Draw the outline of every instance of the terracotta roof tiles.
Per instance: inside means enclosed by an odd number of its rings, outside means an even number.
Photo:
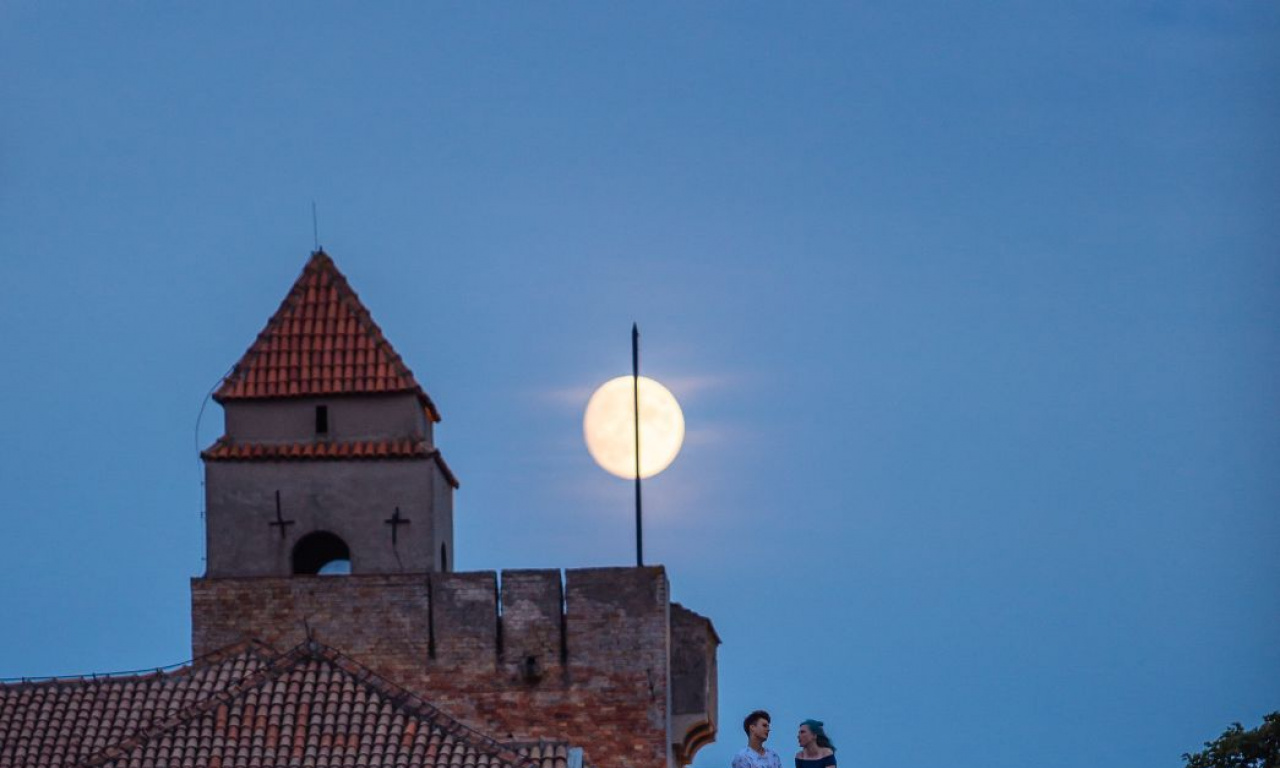
[[[152,768],[162,766],[398,766],[438,768],[558,768],[556,750],[527,757],[452,719],[421,699],[335,651],[313,642],[270,658],[254,647],[220,659],[198,661],[178,672],[104,679],[0,685],[0,768]]]
[[[541,768],[568,768],[569,760],[569,743],[562,741],[549,741],[544,740],[533,742],[507,742],[506,746],[514,750],[521,756],[533,760]]]
[[[50,768],[80,764],[94,753],[157,721],[169,718],[194,703],[224,691],[236,680],[247,677],[265,666],[274,651],[252,643],[172,672],[70,679],[56,679],[0,685],[0,768]]]
[[[415,394],[433,421],[440,421],[438,410],[390,343],[331,258],[322,250],[315,252],[274,315],[213,396],[219,403],[226,400],[407,392]]]
[[[459,487],[459,481],[444,460],[438,449],[429,447],[423,440],[405,439],[366,441],[334,442],[323,441],[299,443],[235,443],[223,437],[201,453],[201,457],[208,461],[281,461],[316,460],[433,459],[453,487]]]

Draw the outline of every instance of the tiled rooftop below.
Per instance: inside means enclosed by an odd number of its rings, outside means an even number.
[[[67,768],[74,766],[123,768],[269,766],[417,766],[428,768],[564,768],[565,745],[521,745],[525,755],[455,721],[425,701],[321,644],[308,643],[275,657],[256,644],[167,673],[97,679],[64,680],[0,685],[0,768]]]

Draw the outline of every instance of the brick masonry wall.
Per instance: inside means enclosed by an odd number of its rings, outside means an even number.
[[[192,580],[193,653],[198,657],[242,640],[259,639],[283,651],[306,640],[308,626],[319,639],[394,681],[419,670],[430,649],[429,595],[424,574],[402,575],[256,577]]]
[[[491,572],[311,577],[193,579],[193,647],[197,656],[245,639],[257,638],[283,649],[303,640],[308,626],[319,640],[341,651],[476,728],[503,740],[564,739],[585,748],[589,761],[604,768],[666,768],[671,758],[671,621],[668,583],[662,567],[567,570],[563,588],[559,571],[511,571]]]

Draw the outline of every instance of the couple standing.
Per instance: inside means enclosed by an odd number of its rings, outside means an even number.
[[[767,711],[755,710],[744,719],[743,726],[748,738],[748,746],[737,753],[732,762],[732,768],[781,768],[781,760],[778,754],[764,745],[770,734],[771,718]],[[836,768],[835,747],[824,731],[822,722],[810,719],[800,724],[797,738],[800,748],[795,757],[795,768]]]

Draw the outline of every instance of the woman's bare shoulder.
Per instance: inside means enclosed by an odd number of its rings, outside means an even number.
[[[820,748],[820,752],[818,756],[813,758],[809,758],[805,757],[803,749],[798,751],[795,756],[797,759],[808,760],[821,760],[834,754],[833,750],[829,748]]]

